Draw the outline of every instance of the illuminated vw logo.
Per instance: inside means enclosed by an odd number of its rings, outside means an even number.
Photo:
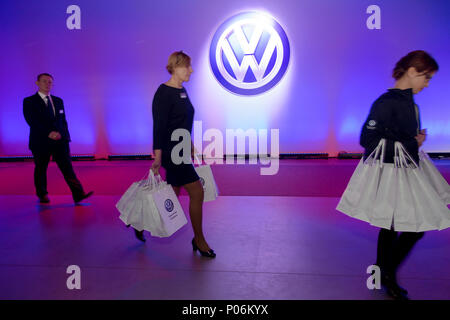
[[[246,12],[234,16],[223,23],[216,32],[213,38],[210,49],[210,62],[213,73],[222,86],[234,93],[242,95],[254,95],[262,93],[274,87],[282,78],[286,71],[290,56],[290,47],[286,34],[280,25],[272,18],[257,12]]]

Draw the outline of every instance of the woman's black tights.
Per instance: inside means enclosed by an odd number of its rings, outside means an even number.
[[[378,236],[377,259],[377,264],[383,273],[393,277],[394,279],[398,268],[408,255],[418,240],[422,238],[425,232],[401,232],[401,233],[391,230],[381,229]]]

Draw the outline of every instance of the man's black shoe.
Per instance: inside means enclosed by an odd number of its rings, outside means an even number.
[[[89,197],[93,194],[93,191],[89,191],[91,192],[85,193],[82,197],[75,199],[74,200],[74,201],[76,204],[82,201],[83,200],[87,199]]]
[[[50,201],[50,200],[47,195],[42,196],[44,197],[39,197],[39,202],[42,203],[49,203]]]

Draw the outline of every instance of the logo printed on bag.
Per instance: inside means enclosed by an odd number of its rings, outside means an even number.
[[[203,188],[205,188],[205,180],[201,177],[200,176],[200,181],[202,185]]]
[[[226,89],[235,94],[242,95],[254,95],[264,93],[280,82],[286,72],[290,58],[290,45],[286,34],[281,25],[270,16],[256,12],[244,12],[231,17],[220,26],[213,37],[210,48],[210,64],[214,75],[220,84]]]
[[[168,212],[172,212],[174,208],[174,206],[173,202],[169,199],[165,200],[164,204],[166,209]]]

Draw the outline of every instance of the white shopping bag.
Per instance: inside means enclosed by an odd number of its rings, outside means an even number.
[[[383,168],[383,162],[385,145],[385,141],[383,138],[365,161],[361,159],[350,180],[336,208],[339,211],[357,219],[371,223],[382,223],[379,227],[390,226],[389,216],[382,218],[378,215],[375,216],[377,221],[373,221],[374,202],[378,200],[378,205],[375,212],[389,212],[383,210],[383,206],[387,207],[391,200],[383,201],[382,196],[390,197],[390,194],[382,193],[377,194]]]
[[[399,150],[401,153],[401,148],[399,148],[398,141],[394,143],[395,152],[394,159],[397,175],[397,196],[394,220],[393,222],[395,231],[407,231],[416,232],[417,227],[416,226],[421,223],[420,216],[417,218],[415,214],[416,210],[411,187],[411,183],[409,180],[409,174],[408,169],[412,169],[415,164],[407,164],[404,159],[399,153]]]
[[[396,206],[397,188],[397,172],[394,164],[388,163],[383,163],[380,169],[380,176],[378,186],[376,189],[375,198],[371,205],[372,209],[370,216],[370,222],[372,225],[387,229],[391,229],[393,222],[393,218]]]
[[[429,179],[417,165],[400,142],[395,142],[396,163],[398,174],[398,181],[397,204],[394,216],[394,230],[399,231],[421,232],[432,230],[442,230],[450,227],[450,211],[445,203],[430,183]]]
[[[152,170],[150,170],[147,178],[132,184],[116,205],[117,208],[120,212],[120,218],[125,224],[130,225],[138,231],[146,230],[150,232],[152,236],[163,237],[168,237],[187,223],[186,218],[179,202],[171,186],[161,180],[160,176],[154,176]]]
[[[429,157],[422,149],[419,153],[420,160],[419,165],[421,170],[440,197],[446,204],[450,204],[450,187],[446,180],[445,180]]]
[[[156,182],[154,175],[148,174],[141,180],[133,183],[127,190],[115,206],[121,212],[119,217],[126,225],[130,225],[138,231],[146,230],[152,229],[158,230],[159,226],[154,221],[155,219],[148,220],[152,217],[148,214],[153,212],[154,210],[149,209],[150,204],[147,201],[145,195],[152,192],[152,190],[155,186]]]
[[[123,195],[115,206],[119,210],[120,214],[119,218],[127,225],[131,224],[132,221],[134,225],[141,219],[137,218],[141,213],[137,214],[139,215],[133,214],[142,209],[138,209],[137,206],[142,207],[142,200],[139,196],[140,191],[141,193],[140,185],[146,182],[146,180],[143,180],[132,183],[131,185]],[[140,199],[140,203],[138,203],[139,197]],[[140,227],[136,229],[141,229]],[[135,218],[133,222],[133,218]]]
[[[187,224],[187,220],[183,210],[173,189],[171,186],[165,183],[165,185],[154,192],[147,197],[151,197],[154,202],[157,209],[162,222],[161,227],[163,232],[158,234],[157,236],[162,237],[166,237],[170,236],[186,224]]]
[[[219,194],[218,188],[213,175],[210,165],[200,165],[195,168],[196,172],[198,175],[202,184],[204,192],[204,202],[212,201],[216,199]],[[199,165],[201,162],[197,155],[194,155]]]
[[[384,148],[385,142],[380,141],[379,145],[365,161],[361,160],[352,177],[336,209],[348,215],[378,227],[400,231],[419,232],[433,230],[441,230],[450,227],[450,210],[431,184],[429,179],[417,165],[399,141],[394,143],[395,154],[394,159],[394,164],[383,163],[384,159]],[[381,149],[381,159],[377,159]]]

